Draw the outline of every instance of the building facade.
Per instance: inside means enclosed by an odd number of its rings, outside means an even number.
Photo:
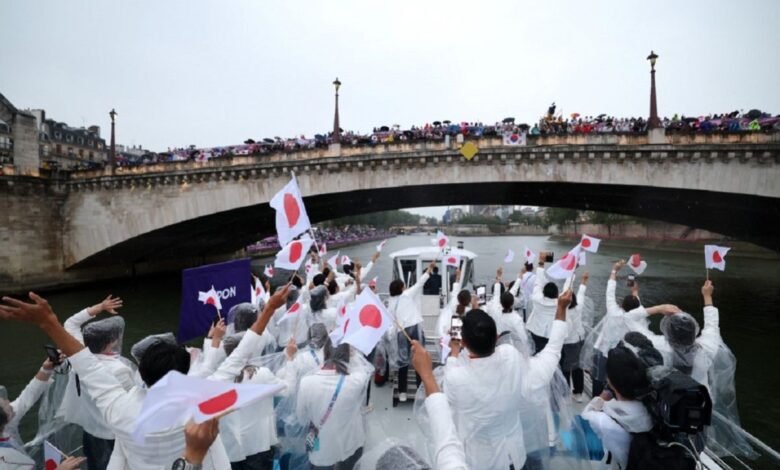
[[[41,169],[63,169],[94,168],[104,165],[107,160],[107,150],[105,141],[100,135],[100,127],[78,128],[47,118],[44,110],[20,110],[0,93],[0,173],[4,172],[28,175],[37,175]]]

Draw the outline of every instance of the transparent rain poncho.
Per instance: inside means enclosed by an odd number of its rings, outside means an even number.
[[[314,424],[319,430],[319,438],[320,450],[309,453],[309,460],[313,463],[319,458],[347,459],[350,455],[340,455],[341,444],[358,442],[360,448],[364,445],[365,431],[361,410],[373,367],[362,354],[346,343],[334,348],[325,348],[329,354],[325,356],[323,366],[312,370],[298,381],[297,389],[286,398],[276,408],[277,416],[284,424],[284,438],[280,440],[290,462],[290,469],[308,469],[306,445],[310,424]],[[346,373],[340,392],[332,411],[324,426],[320,430],[321,411],[327,408],[342,373]],[[298,411],[303,411],[304,415],[299,415]]]
[[[433,466],[416,450],[410,445],[395,439],[386,439],[370,449],[365,450],[361,458],[355,465],[354,470],[432,470]]]
[[[598,367],[599,362],[605,363],[606,357],[609,351],[618,345],[623,338],[630,330],[625,313],[621,311],[620,314],[605,314],[593,328],[588,333],[588,326],[585,326],[586,335],[580,355],[580,367],[584,370],[589,371],[594,378],[603,382],[606,378],[606,371]],[[588,307],[587,301],[583,310],[583,325],[593,325],[593,307]],[[586,323],[586,317],[591,319]],[[588,299],[591,305],[593,300]]]
[[[316,287],[310,291],[310,300],[309,304],[310,306],[311,312],[318,312],[326,308],[327,294],[328,294],[326,286],[321,285]]]
[[[256,320],[258,315],[259,311],[257,306],[247,302],[234,305],[228,312],[226,319],[226,334],[240,333],[249,329]]]
[[[548,385],[529,389],[517,396],[507,396],[500,399],[516,400],[518,414],[507,414],[502,418],[493,415],[469,416],[472,420],[486,420],[482,426],[478,426],[479,434],[464,436],[458,432],[468,454],[469,442],[478,439],[486,439],[484,431],[494,429],[498,438],[506,435],[504,429],[514,428],[514,423],[505,420],[519,419],[522,430],[528,468],[559,469],[587,469],[591,467],[585,433],[582,420],[576,413],[572,406],[570,387],[558,368]],[[425,389],[422,385],[417,392],[414,404],[414,414],[425,437],[430,435],[430,423],[425,406]],[[518,347],[521,357],[521,369],[527,374],[529,357],[522,347]],[[485,394],[492,394],[496,383],[475,383],[473,388],[485,388]],[[439,367],[434,370],[434,376],[441,387],[443,382],[444,367]],[[428,454],[432,453],[431,443],[428,441]],[[502,423],[496,423],[496,419],[504,419]],[[507,344],[515,344],[506,338]]]
[[[158,334],[150,335],[135,343],[131,348],[130,353],[135,362],[139,364],[143,355],[149,347],[161,341],[166,342],[173,345],[177,345],[176,336],[171,332]]]
[[[700,330],[698,323],[690,314],[683,312],[670,315],[665,315],[660,322],[660,330],[666,339],[672,350],[672,364],[666,364],[672,366],[686,374],[691,375],[695,364],[696,358],[700,348],[695,342]]]
[[[120,316],[114,316],[101,320],[90,322],[84,325],[82,329],[84,344],[94,354],[106,354],[121,355],[123,337],[125,326],[124,318]]]

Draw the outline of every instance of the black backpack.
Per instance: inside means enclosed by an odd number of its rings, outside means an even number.
[[[670,442],[661,439],[657,432],[652,431],[641,433],[632,433],[632,440],[630,446],[626,470],[695,470],[696,463],[688,446],[674,440]]]

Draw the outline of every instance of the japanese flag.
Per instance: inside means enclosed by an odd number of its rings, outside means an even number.
[[[340,263],[339,251],[336,254],[328,259],[327,264],[335,271]]]
[[[510,263],[513,261],[514,257],[515,254],[513,250],[509,249],[508,250],[506,256],[505,254],[504,262],[506,263]]]
[[[267,278],[272,278],[274,274],[274,271],[272,266],[268,265],[266,265],[264,271],[265,276],[269,277]]]
[[[252,287],[251,285],[251,302],[253,305],[257,305],[260,299],[264,299],[265,290],[259,278],[253,276],[254,282]]]
[[[310,274],[314,266],[314,265],[310,259],[307,259],[306,263],[304,264],[305,272],[307,275]]]
[[[322,243],[319,247],[319,255],[322,256],[326,255],[327,253],[327,248],[326,243]]]
[[[347,315],[347,304],[343,299],[338,305],[336,310],[338,315],[337,318],[337,327],[331,332],[329,336],[333,345],[338,346],[348,331],[351,333],[355,328],[354,323],[352,330],[350,327]]]
[[[457,269],[460,265],[460,257],[455,255],[450,254],[450,255],[445,256],[443,260],[444,265],[445,269],[448,266],[453,266]]]
[[[715,245],[705,245],[704,249],[705,253],[705,265],[707,269],[717,269],[721,271],[725,271],[725,256],[730,251],[731,247],[723,247]]]
[[[44,470],[55,470],[61,462],[63,454],[53,445],[47,440],[44,440]]]
[[[277,324],[280,324],[292,318],[297,317],[302,312],[303,306],[300,300],[298,300],[292,305],[290,307],[281,318],[278,319]]]
[[[527,262],[532,264],[536,262],[537,258],[537,255],[533,252],[526,246],[524,248],[524,255]]]
[[[380,244],[377,245],[376,250],[376,251],[381,253],[382,250],[387,242],[387,240],[385,240],[380,243]]]
[[[342,342],[350,344],[365,354],[370,354],[382,336],[389,328],[392,322],[392,318],[380,298],[369,289],[364,289],[361,293],[347,309],[347,315],[343,329],[345,335]]]
[[[198,424],[208,420],[242,408],[264,398],[272,396],[285,388],[284,384],[238,384],[231,382],[215,381],[187,376],[177,371],[171,371],[148,390],[141,409],[136,420],[132,434],[137,443],[143,443],[146,436],[152,433],[183,427],[191,418]]]
[[[368,282],[368,286],[371,287],[376,288],[378,280],[378,276],[376,277],[375,277]]]
[[[646,270],[647,264],[643,259],[642,261],[640,254],[633,254],[629,257],[628,264],[629,268],[633,270],[636,275],[640,275]]]
[[[546,271],[547,276],[554,279],[565,279],[569,278],[573,275],[576,268],[580,252],[579,245],[570,251],[563,257],[553,264]]]
[[[448,237],[441,231],[437,231],[436,244],[436,245],[439,249],[443,249],[448,245],[449,241]]]
[[[343,265],[347,265],[351,264],[351,260],[348,255],[343,255],[340,260],[340,263],[343,267]]]
[[[274,266],[279,268],[297,271],[305,258],[313,243],[313,240],[309,239],[301,239],[299,240],[295,240],[287,244],[276,256]]]
[[[295,176],[293,175],[291,181],[274,196],[270,202],[270,206],[276,210],[276,226],[279,243],[283,246],[286,245],[297,236],[311,228],[309,219],[307,215],[297,183]]]
[[[213,286],[212,286],[210,290],[206,292],[198,292],[198,300],[202,302],[205,306],[206,304],[215,306],[218,310],[222,309],[221,303],[218,295]]]
[[[578,264],[580,266],[586,266],[587,262],[586,252],[584,251],[583,251],[579,253]]]
[[[597,253],[601,240],[593,237],[583,234],[581,239],[580,246],[585,250],[593,253]]]

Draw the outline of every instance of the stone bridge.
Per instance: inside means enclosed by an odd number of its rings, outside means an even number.
[[[312,223],[352,214],[419,206],[474,204],[525,204],[616,212],[702,228],[780,251],[780,137],[776,134],[661,136],[661,142],[650,144],[647,136],[574,136],[537,138],[525,146],[504,146],[500,138],[475,140],[481,151],[469,162],[454,147],[439,143],[402,143],[376,146],[307,151],[196,162],[167,163],[118,170],[113,174],[98,172],[75,172],[63,178],[0,177],[0,198],[7,200],[0,218],[0,284],[21,288],[74,281],[99,276],[117,276],[196,264],[232,253],[274,230],[274,215],[267,202],[289,179],[291,171],[296,173]]]

